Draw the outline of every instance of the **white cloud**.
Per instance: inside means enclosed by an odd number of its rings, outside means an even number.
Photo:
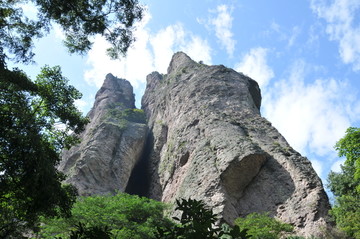
[[[243,58],[240,63],[239,63],[235,66],[235,70],[239,72],[241,72],[247,75],[253,79],[257,81],[261,89],[265,88],[268,83],[270,79],[274,77],[274,73],[272,69],[268,66],[266,58],[267,58],[267,55],[268,49],[260,47],[258,47],[250,50]]]
[[[31,2],[25,2],[27,3],[21,2],[19,3],[18,3],[14,6],[18,7],[23,10],[24,15],[29,18],[32,19],[36,19],[37,17],[38,10],[35,4]]]
[[[359,120],[359,104],[356,98],[356,94],[346,82],[333,79],[318,79],[311,83],[305,83],[305,78],[310,77],[306,74],[311,72],[310,67],[303,61],[299,60],[292,66],[288,79],[284,79],[277,82],[264,96],[263,113],[285,137],[293,147],[304,155],[313,154],[320,156],[328,156],[331,161],[335,153],[333,147],[336,141],[342,137],[347,127],[351,125],[355,120]]]
[[[171,25],[161,30],[149,40],[152,47],[154,54],[154,63],[156,70],[161,72],[165,72],[168,66],[172,56],[176,51],[182,51],[189,55],[193,60],[198,61],[202,60],[205,64],[211,64],[211,48],[207,41],[195,35],[190,32],[186,31],[182,24],[178,23],[179,24]]]
[[[301,31],[300,27],[296,26],[294,28],[293,26],[292,32],[288,40],[288,47],[292,47],[294,44],[298,36],[300,35]]]
[[[66,36],[65,37],[65,32],[64,32],[59,24],[55,23],[54,22],[53,27],[54,33],[56,38],[60,39],[61,40],[65,40]]]
[[[87,57],[87,64],[91,67],[85,71],[84,76],[85,80],[91,85],[95,85],[100,88],[107,73],[111,73],[115,76],[129,80],[136,89],[140,84],[145,82],[147,74],[151,73],[154,69],[152,53],[147,48],[148,41],[150,36],[145,26],[150,19],[150,15],[146,15],[141,23],[137,27],[137,29],[134,33],[136,41],[132,47],[128,50],[127,57],[119,60],[111,60],[106,54],[106,50],[109,46],[105,39],[100,36],[95,36],[94,44]]]
[[[193,60],[198,61],[202,61],[207,64],[212,64],[211,56],[211,52],[212,50],[210,46],[207,41],[203,39],[198,36],[192,36],[190,42],[185,45],[181,47],[181,50],[187,53]]]
[[[360,1],[356,0],[334,0],[331,4],[327,4],[324,0],[311,0],[311,6],[312,10],[316,13],[319,18],[323,18],[327,23],[326,32],[330,35],[330,40],[337,41],[339,44],[339,50],[340,56],[343,62],[347,64],[353,64],[353,69],[359,72],[360,68],[360,25],[358,21],[355,21],[356,16],[360,14],[359,12],[360,6]]]
[[[313,167],[316,172],[318,176],[321,176],[323,172],[323,162],[322,162],[318,160],[311,160],[312,167]]]
[[[183,45],[185,36],[185,30],[181,24],[174,24],[176,25],[171,25],[161,30],[154,36],[150,38],[150,43],[153,49],[154,55],[154,60],[155,68],[160,72],[166,72],[167,67],[174,52],[174,46]]]
[[[214,17],[209,19],[207,23],[209,25],[213,27],[214,27],[216,37],[217,37],[220,42],[221,46],[226,49],[227,54],[232,58],[235,48],[236,41],[233,39],[232,24],[233,18],[231,14],[232,14],[233,8],[229,6],[225,5],[220,5],[215,9],[217,10],[210,10],[210,13],[214,14],[215,12],[216,16]],[[200,22],[202,22],[201,19]]]
[[[85,108],[88,106],[88,102],[82,99],[77,99],[79,100],[75,100],[75,105],[81,112],[85,112]]]
[[[331,171],[336,172],[341,172],[341,165],[343,165],[345,161],[345,159],[342,159],[335,161],[331,167]]]
[[[94,44],[88,54],[87,63],[90,67],[85,71],[84,76],[85,80],[90,84],[100,87],[107,73],[111,73],[118,77],[128,79],[135,88],[142,88],[146,80],[146,76],[153,71],[158,71],[165,74],[172,56],[176,51],[183,51],[195,60],[203,60],[206,64],[211,64],[211,49],[207,41],[188,31],[180,23],[168,26],[154,34],[152,34],[146,26],[151,17],[147,14],[134,33],[136,40],[132,48],[129,49],[126,58],[119,60],[110,60],[105,53],[109,45],[101,36],[96,36]]]

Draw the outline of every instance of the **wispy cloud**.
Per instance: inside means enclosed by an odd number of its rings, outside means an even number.
[[[293,47],[298,39],[302,32],[302,28],[299,26],[294,26],[291,28],[285,27],[281,25],[274,21],[272,21],[269,26],[268,29],[263,32],[264,36],[268,37],[269,39],[273,40],[275,39],[279,41],[286,42],[287,49]]]
[[[151,18],[151,15],[145,15],[144,20],[137,26],[137,30],[133,33],[137,39],[133,46],[129,49],[126,58],[118,60],[111,60],[106,54],[106,49],[110,47],[109,43],[106,42],[105,39],[100,36],[96,36],[92,49],[89,52],[87,56],[87,61],[88,69],[85,70],[84,75],[85,80],[91,85],[101,86],[107,73],[111,73],[118,77],[128,79],[134,87],[138,87],[140,83],[145,82],[146,75],[154,70],[153,59],[151,52],[147,47],[150,35],[146,28],[146,25]]]
[[[202,37],[192,35],[191,38],[188,43],[181,47],[181,51],[182,50],[188,54],[193,60],[198,61],[202,61],[206,64],[212,64],[212,60],[211,55],[212,49],[207,41],[207,40],[200,38]]]
[[[149,42],[152,47],[152,50],[154,54],[154,63],[156,70],[165,73],[172,56],[176,51],[183,51],[190,56],[193,60],[198,61],[202,60],[205,64],[211,64],[211,48],[207,41],[196,35],[186,30],[182,24],[178,23],[179,24],[171,25],[161,30],[152,36]]]
[[[360,23],[354,19],[359,15],[360,1],[354,0],[335,0],[328,4],[327,1],[321,0],[311,0],[311,6],[312,10],[316,13],[318,17],[324,19],[326,22],[326,31],[330,38],[330,40],[337,41],[339,44],[339,50],[340,56],[343,62],[347,64],[352,64],[355,71],[360,71]]]
[[[77,99],[79,100],[75,100],[75,105],[80,111],[84,113],[85,112],[85,108],[88,106],[88,102],[82,99]]]
[[[296,26],[292,28],[292,31],[290,36],[288,40],[288,47],[292,47],[294,44],[299,35],[300,35],[301,31],[300,27]]]
[[[109,46],[107,42],[99,36],[95,39],[94,44],[87,57],[87,63],[89,67],[84,74],[85,81],[100,88],[107,73],[111,73],[118,77],[129,80],[135,89],[142,86],[146,80],[146,76],[153,71],[158,71],[162,73],[166,73],[167,68],[173,54],[177,51],[183,51],[188,54],[191,58],[197,61],[201,60],[208,64],[211,64],[211,48],[206,40],[185,29],[181,23],[168,26],[152,34],[146,26],[152,17],[148,13],[141,23],[137,27],[134,33],[136,40],[133,46],[129,50],[126,57],[120,60],[112,60],[105,54],[106,50]]]
[[[302,60],[298,60],[292,66],[288,77],[277,82],[264,96],[263,113],[284,136],[295,149],[305,155],[314,154],[320,156],[329,156],[330,159],[334,159],[335,154],[333,147],[336,141],[343,136],[345,131],[355,120],[359,120],[359,104],[356,98],[357,92],[353,91],[347,82],[334,79],[315,79],[312,83],[311,78],[311,67]],[[320,162],[315,162],[319,172],[321,172]]]
[[[225,49],[228,55],[232,57],[234,53],[236,41],[233,38],[232,25],[233,19],[232,15],[233,7],[224,4],[219,6],[215,9],[209,10],[211,17],[207,20],[198,19],[198,22],[205,25],[208,28],[215,31],[215,37],[220,41],[221,48]]]
[[[268,49],[260,47],[258,47],[250,50],[243,58],[239,63],[235,65],[235,70],[239,72],[241,72],[247,75],[253,79],[257,81],[261,89],[264,89],[270,80],[270,79],[274,77],[274,73],[272,69],[268,66],[267,59],[267,55]]]

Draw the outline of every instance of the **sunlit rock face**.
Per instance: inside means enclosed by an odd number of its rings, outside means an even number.
[[[81,195],[103,194],[114,193],[117,191],[124,192],[128,183],[132,171],[136,164],[140,159],[146,139],[147,132],[147,128],[146,124],[133,122],[126,120],[122,117],[119,117],[125,109],[135,109],[135,100],[132,87],[130,83],[123,79],[119,79],[108,73],[102,86],[96,95],[94,106],[88,114],[90,121],[85,130],[80,136],[82,142],[68,151],[64,151],[62,155],[63,159],[59,165],[59,169],[68,175],[66,182],[74,184]]]
[[[142,106],[148,118],[149,135],[147,143],[146,164],[148,174],[143,181],[150,183],[147,187],[147,196],[166,202],[172,202],[178,198],[191,198],[203,200],[218,213],[230,224],[238,217],[254,212],[268,212],[272,215],[294,225],[297,231],[304,235],[318,234],[322,228],[327,226],[327,217],[330,206],[322,184],[307,158],[303,157],[290,146],[279,132],[264,118],[260,114],[261,96],[258,84],[248,77],[224,66],[209,66],[195,62],[183,53],[178,53],[173,56],[166,76],[155,72],[148,75],[146,91],[142,99]]]

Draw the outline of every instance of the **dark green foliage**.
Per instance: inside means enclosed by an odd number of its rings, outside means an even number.
[[[71,230],[77,230],[75,227],[80,221],[83,228],[96,228],[101,229],[108,228],[112,238],[132,238],[134,239],[153,238],[157,227],[164,226],[171,224],[169,220],[163,217],[164,204],[150,199],[124,194],[118,194],[114,196],[109,195],[101,196],[82,197],[75,203],[72,209],[72,216],[68,218],[56,218],[54,219],[44,218],[43,222],[45,223],[41,230],[41,235],[45,238],[53,238],[56,236],[66,238],[70,236]]]
[[[348,236],[358,239],[360,238],[360,128],[349,127],[346,132],[346,135],[336,143],[335,148],[338,152],[339,157],[346,157],[345,163],[341,167],[341,172],[339,173],[331,172],[328,177],[328,186],[335,196],[335,204],[330,213],[334,218],[339,228],[347,233]]]
[[[31,62],[33,55],[31,50],[34,39],[39,38],[48,32],[51,27],[52,22],[57,22],[64,31],[66,36],[65,45],[71,53],[77,53],[84,54],[92,47],[91,37],[97,34],[104,36],[108,42],[113,46],[107,50],[109,55],[114,58],[124,55],[131,44],[135,40],[132,34],[134,23],[142,18],[143,9],[139,4],[137,0],[45,0],[29,0],[38,8],[37,17],[33,19],[29,19],[24,16],[22,8],[18,1],[6,1],[0,1],[0,64],[5,65],[6,59],[10,57],[6,52],[13,56],[13,60],[20,62]]]
[[[249,238],[247,234],[247,229],[243,229],[242,231],[238,225],[231,227],[228,225],[224,223],[223,223],[221,227],[220,237],[218,238],[225,239],[245,239]]]
[[[125,53],[134,39],[132,33],[134,23],[142,18],[142,9],[137,0],[37,0],[21,1],[5,0],[0,2],[0,156],[0,238],[11,237],[20,238],[20,234],[35,225],[39,216],[69,215],[70,209],[75,199],[75,191],[73,187],[60,185],[65,176],[54,168],[59,161],[59,153],[62,148],[69,147],[78,141],[75,137],[71,136],[69,132],[81,133],[87,121],[74,106],[74,101],[82,96],[74,87],[68,85],[68,81],[62,76],[59,67],[45,67],[34,83],[23,72],[17,69],[10,70],[6,67],[8,61],[31,63],[34,55],[32,51],[34,40],[47,34],[53,22],[57,22],[64,31],[66,38],[65,44],[71,53],[86,53],[90,48],[92,44],[90,40],[97,34],[104,36],[112,46],[108,51],[111,57],[116,58]],[[37,15],[30,19],[24,15],[21,4],[32,3],[38,10]]]
[[[69,215],[71,206],[75,199],[76,191],[72,186],[60,185],[65,176],[54,168],[60,160],[60,149],[76,142],[76,137],[69,134],[70,131],[81,132],[88,121],[74,106],[74,101],[82,96],[76,89],[71,86],[67,85],[67,81],[62,75],[59,67],[50,68],[45,66],[35,82],[30,81],[24,73],[18,70],[10,71],[0,68],[0,192],[0,238],[8,234],[12,235],[23,228],[30,228],[35,225],[40,215]],[[55,124],[61,124],[63,129],[56,128]]]
[[[179,222],[179,224],[172,225],[169,227],[159,227],[157,232],[156,238],[163,239],[182,239],[215,238],[246,238],[246,231],[240,231],[239,227],[232,228],[226,227],[228,228],[222,227],[224,228],[215,227],[215,223],[217,220],[216,215],[214,215],[211,209],[207,209],[205,205],[202,201],[198,201],[193,199],[183,199],[180,201],[176,199],[177,206],[175,210],[183,211],[182,212],[181,218],[174,217],[173,219]],[[229,237],[225,237],[226,234]]]
[[[319,239],[319,238],[311,236],[310,237],[296,236],[289,236],[285,238],[288,239]]]
[[[105,226],[104,228],[97,226],[87,227],[82,223],[78,223],[80,224],[76,225],[76,229],[72,231],[71,232],[69,238],[70,239],[111,239],[112,234],[111,233],[109,228]],[[64,239],[60,237],[59,237],[58,239]]]
[[[281,237],[282,233],[287,232],[293,232],[293,226],[284,223],[271,217],[266,213],[261,214],[259,213],[252,213],[243,218],[239,218],[235,220],[235,224],[241,228],[246,229],[248,234],[249,238],[256,239],[277,239]]]
[[[338,174],[341,178],[338,185],[335,185],[330,182],[329,185],[331,189],[335,195],[353,194],[357,191],[358,196],[360,192],[360,128],[351,127],[346,130],[346,135],[336,143],[335,148],[338,152],[338,156],[341,157],[345,156],[346,160],[342,169],[342,173]],[[336,176],[332,175],[335,181]],[[345,178],[346,177],[350,177],[352,180]],[[339,188],[336,186],[343,186]],[[343,181],[345,183],[339,183]]]

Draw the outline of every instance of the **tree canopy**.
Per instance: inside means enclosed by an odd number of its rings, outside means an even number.
[[[346,232],[350,236],[357,239],[360,239],[360,128],[351,127],[346,130],[346,135],[336,143],[335,148],[338,152],[339,157],[346,156],[345,164],[341,166],[341,172],[337,173],[335,172],[331,172],[328,177],[328,186],[335,196],[335,204],[331,211],[332,214],[339,228]]]
[[[57,23],[64,31],[66,38],[64,42],[70,53],[78,53],[83,54],[90,50],[92,45],[92,37],[98,34],[103,36],[112,45],[108,50],[108,54],[115,59],[125,54],[133,41],[135,40],[132,33],[134,29],[135,22],[141,20],[143,13],[143,9],[140,5],[137,0],[30,0],[20,1],[8,0],[0,1],[0,63],[4,64],[9,59],[18,62],[22,62],[26,63],[31,62],[34,55],[32,51],[34,39],[42,37],[50,31],[52,23]],[[35,5],[37,9],[37,17],[31,18],[25,16],[21,4],[31,3]]]
[[[32,80],[22,71],[18,69],[8,69],[8,62],[25,63],[33,62],[33,54],[34,40],[42,37],[49,32],[53,24],[58,24],[62,29],[66,37],[64,43],[70,53],[84,54],[91,48],[94,35],[102,35],[111,45],[107,52],[111,57],[116,58],[124,55],[134,40],[132,33],[134,29],[134,23],[142,18],[143,10],[137,0],[2,0],[0,4],[0,155],[0,238],[19,237],[27,228],[31,228],[37,223],[39,216],[70,215],[70,209],[75,200],[76,191],[72,186],[60,184],[66,177],[55,168],[60,159],[60,152],[62,148],[69,147],[78,141],[75,135],[81,132],[88,121],[75,107],[74,102],[81,97],[81,93],[72,86],[68,84],[68,80],[62,76],[60,67],[44,67],[36,80]],[[36,16],[26,16],[23,11],[23,4],[33,4],[37,10]]]
[[[66,177],[55,168],[60,159],[60,150],[64,147],[69,147],[77,141],[76,136],[70,132],[80,133],[88,121],[74,106],[74,101],[82,96],[74,87],[67,85],[67,79],[62,76],[59,67],[44,67],[35,82],[30,81],[23,72],[18,70],[8,71],[3,69],[0,75],[0,170],[0,235],[11,233],[22,226],[31,227],[36,221],[39,215],[69,215],[70,208],[75,199],[76,191],[72,186],[62,186],[61,182]]]

